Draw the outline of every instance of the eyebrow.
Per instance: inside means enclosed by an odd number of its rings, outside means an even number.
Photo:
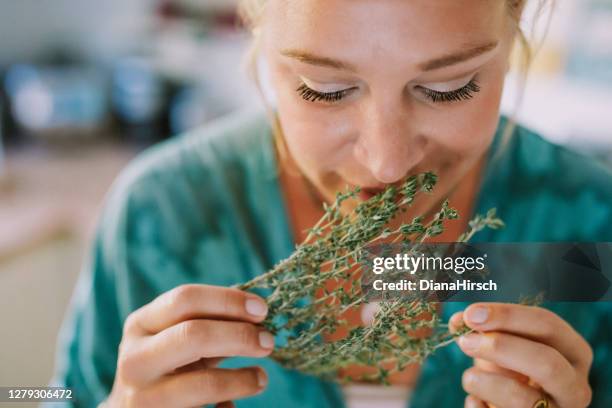
[[[469,49],[435,58],[421,63],[417,67],[423,71],[430,71],[457,64],[479,56],[497,47],[499,41],[492,41],[484,44],[469,48]],[[308,64],[356,72],[358,70],[352,65],[342,61],[316,55],[305,51],[293,49],[281,50],[282,55],[289,57]]]

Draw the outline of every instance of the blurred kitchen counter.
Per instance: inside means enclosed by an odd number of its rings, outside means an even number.
[[[49,383],[54,365],[57,335],[82,265],[90,244],[93,228],[105,195],[118,173],[139,150],[125,145],[108,144],[90,144],[78,147],[50,148],[30,146],[8,152],[4,175],[0,180],[0,322],[2,329],[0,340],[0,384],[15,386],[43,386]],[[37,406],[33,404],[20,404],[23,408]]]
[[[8,151],[3,175],[0,179],[0,273],[2,269],[2,262],[9,258],[22,254],[35,247],[59,236],[73,235],[80,240],[86,240],[90,235],[106,192],[119,172],[140,149],[117,143],[106,142],[77,146],[52,147],[46,146],[30,146]]]

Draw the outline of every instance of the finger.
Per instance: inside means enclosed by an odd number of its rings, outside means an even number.
[[[467,408],[487,408],[486,404],[482,401],[474,396],[470,395],[467,396],[465,400],[464,407]]]
[[[582,378],[565,358],[556,350],[550,346],[527,339],[509,334],[497,332],[480,334],[472,333],[461,337],[458,342],[462,350],[471,357],[484,359],[503,367],[520,373],[528,377],[544,388],[544,390],[555,398],[561,406],[582,406],[578,403],[586,398],[586,393],[589,388],[586,378]]]
[[[173,373],[175,374],[184,372],[188,372],[208,368],[215,367],[225,358],[202,358],[197,361],[175,369]]]
[[[516,304],[494,303],[478,303],[469,306],[464,313],[464,321],[469,327],[479,331],[500,331],[514,334],[546,344],[559,351],[573,365],[584,372],[589,370],[592,360],[592,350],[588,343],[566,322],[552,311],[538,307]]]
[[[235,408],[235,404],[231,401],[225,401],[221,403],[220,403],[215,406],[215,408]]]
[[[529,382],[529,377],[517,372],[507,369],[489,361],[482,359],[474,359],[474,366],[484,371],[487,371],[493,373],[502,374],[510,378],[512,378],[522,382],[526,384]]]
[[[481,359],[475,359],[473,364],[477,367],[490,372],[504,374],[512,378],[517,379],[526,383],[529,381],[528,377],[523,375],[499,366],[495,364],[485,360]],[[453,314],[449,320],[449,330],[451,333],[455,333],[461,328],[466,326],[463,320],[463,312],[457,312]]]
[[[192,320],[180,323],[153,336],[142,338],[137,347],[133,347],[120,360],[122,377],[128,383],[145,383],[150,382],[161,376],[172,372],[177,368],[190,364],[202,358],[211,358],[237,356],[262,357],[269,355],[274,347],[274,337],[268,332],[251,323],[208,320]]]
[[[498,408],[532,407],[543,396],[542,392],[530,387],[526,384],[500,374],[487,372],[473,367],[464,372],[462,379],[462,386],[467,393]]]
[[[449,330],[451,334],[452,334],[456,333],[459,329],[465,326],[465,324],[463,320],[463,312],[455,312],[451,317],[448,322],[449,326]]]
[[[265,318],[268,309],[265,301],[256,295],[235,289],[208,285],[189,284],[177,287],[161,295],[151,302],[142,307],[130,315],[125,324],[125,330],[134,332],[138,334],[154,334],[183,321],[201,318],[228,320],[238,320],[254,322],[260,322]]]
[[[157,383],[145,390],[138,398],[138,406],[183,407],[191,407],[218,403],[254,395],[264,390],[268,381],[267,374],[260,367],[248,367],[250,368],[230,369],[210,368],[208,369],[164,377]]]

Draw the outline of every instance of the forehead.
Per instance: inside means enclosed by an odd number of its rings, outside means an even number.
[[[276,49],[298,49],[352,61],[358,64],[383,59],[388,62],[394,59],[399,63],[424,60],[433,56],[494,40],[500,40],[504,32],[506,13],[505,0],[269,0],[263,24],[268,42]]]

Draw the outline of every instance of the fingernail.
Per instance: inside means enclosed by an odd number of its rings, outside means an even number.
[[[459,339],[459,343],[462,348],[469,350],[475,350],[479,348],[481,341],[481,336],[477,334],[466,334],[468,335],[461,336]]]
[[[261,388],[265,387],[267,385],[268,381],[268,380],[267,376],[263,370],[259,369],[257,375],[258,386]]]
[[[472,322],[480,324],[485,322],[488,318],[489,314],[488,308],[480,306],[479,306],[472,308],[467,311],[467,319]]]
[[[261,317],[266,315],[268,311],[268,307],[266,303],[262,300],[258,298],[248,298],[245,303],[245,307],[248,313],[256,317]]]
[[[274,347],[274,336],[270,333],[266,331],[261,331],[259,334],[259,342],[261,347],[266,349],[270,349]]]

